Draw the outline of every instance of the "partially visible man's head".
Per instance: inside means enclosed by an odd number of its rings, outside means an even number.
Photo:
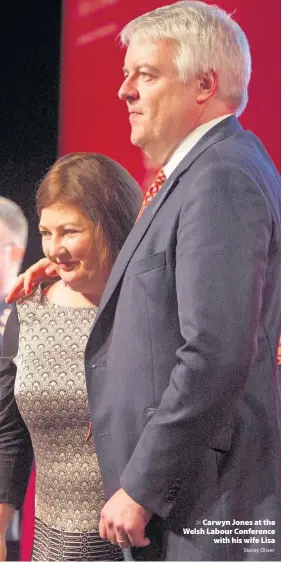
[[[131,139],[133,143],[139,146],[150,156],[151,149],[148,134],[154,145],[167,139],[168,149],[172,150],[185,136],[199,125],[212,119],[228,113],[241,114],[247,104],[249,83],[251,72],[251,59],[248,41],[240,26],[223,9],[201,2],[184,0],[171,5],[161,7],[139,17],[128,23],[122,31],[120,37],[122,45],[127,47],[124,72],[125,80],[119,92],[120,97],[126,101],[131,115],[132,134]]]
[[[0,300],[2,300],[8,292],[14,279],[18,274],[24,255],[27,242],[28,232],[28,222],[21,209],[16,203],[3,197],[0,197]]]

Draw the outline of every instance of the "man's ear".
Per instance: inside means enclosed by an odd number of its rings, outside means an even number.
[[[23,259],[25,253],[25,249],[22,247],[13,246],[11,249],[10,257],[12,262],[21,262]]]
[[[198,76],[198,94],[196,99],[199,104],[205,103],[209,98],[213,96],[216,90],[218,83],[218,76],[216,72],[211,70]]]

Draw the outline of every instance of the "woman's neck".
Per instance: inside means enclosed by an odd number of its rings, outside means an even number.
[[[63,306],[76,307],[80,308],[87,307],[92,307],[99,306],[101,295],[94,295],[96,294],[87,295],[72,289],[61,280],[59,280],[53,284],[46,287],[43,291],[47,299],[54,304],[57,304]]]

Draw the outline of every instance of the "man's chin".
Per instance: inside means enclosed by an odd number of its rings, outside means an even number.
[[[130,139],[132,144],[135,146],[139,147],[139,148],[143,149],[143,144],[141,135],[139,135],[132,130]]]

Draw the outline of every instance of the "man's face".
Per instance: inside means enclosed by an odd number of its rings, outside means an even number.
[[[126,53],[124,68],[125,79],[119,91],[119,97],[127,103],[131,128],[131,142],[142,149],[150,158],[160,165],[164,164],[171,153],[186,135],[198,126],[197,121],[199,117],[200,108],[197,102],[198,83],[197,79],[192,79],[185,83],[180,83],[173,59],[175,52],[175,46],[172,41],[145,39],[135,35],[131,40]]]

